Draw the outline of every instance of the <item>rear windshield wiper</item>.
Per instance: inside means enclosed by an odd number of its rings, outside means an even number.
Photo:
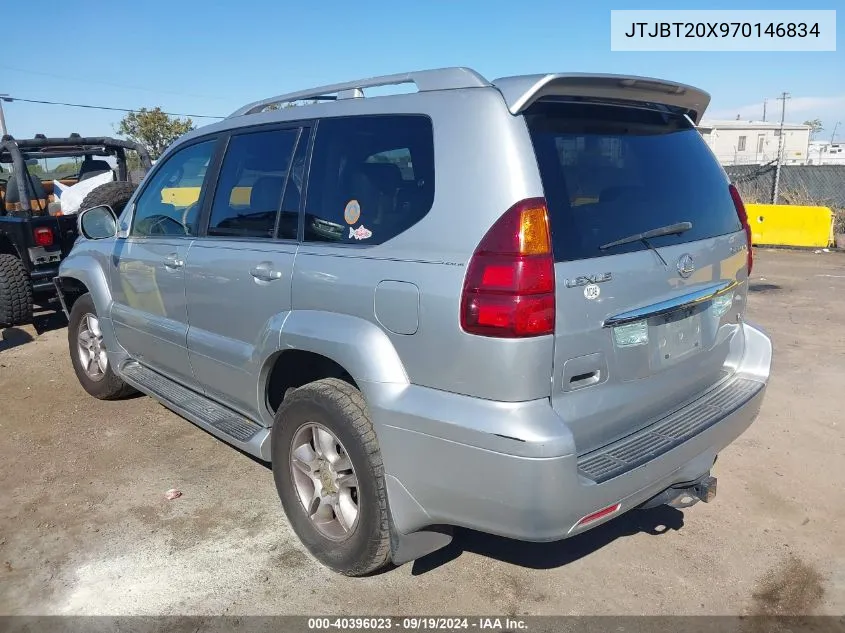
[[[691,229],[693,225],[691,222],[686,221],[657,228],[651,230],[636,234],[599,246],[599,250],[603,251],[618,246],[635,242],[642,242],[646,247],[655,252],[665,266],[668,266],[665,260],[656,249],[652,246],[648,240],[657,237],[669,235],[679,235]]]

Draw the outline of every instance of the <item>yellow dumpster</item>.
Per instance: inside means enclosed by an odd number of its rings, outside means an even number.
[[[755,204],[748,203],[746,209],[752,234],[752,243],[756,245],[775,245],[805,247],[827,247],[832,243],[834,214],[830,208],[816,206]]]

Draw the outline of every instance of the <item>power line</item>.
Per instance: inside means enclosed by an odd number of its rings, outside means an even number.
[[[55,105],[62,106],[113,111],[125,112],[129,113],[138,111],[138,109],[130,109],[114,107],[101,106],[86,104],[80,104],[27,99],[9,96],[3,96],[2,101],[12,102],[16,101],[39,104]],[[197,118],[206,118],[223,119],[223,116],[203,115],[178,113],[162,112],[169,116]]]
[[[199,94],[174,91],[155,88],[147,88],[95,79],[88,79],[61,74],[15,67],[4,64],[0,64],[0,69],[4,69],[27,74],[37,75],[75,82],[104,85],[123,89],[140,91],[163,94],[168,94],[193,97],[207,99],[220,99],[220,96],[199,95]]]

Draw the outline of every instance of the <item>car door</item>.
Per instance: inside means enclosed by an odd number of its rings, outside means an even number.
[[[113,302],[111,314],[118,343],[137,361],[187,386],[197,386],[187,355],[187,309],[185,299],[185,263],[194,236],[198,213],[206,186],[205,176],[214,151],[216,138],[208,138],[175,150],[153,173],[137,197],[131,215],[127,238],[116,240],[111,270]]]
[[[208,396],[248,416],[260,419],[265,396],[258,389],[260,371],[266,358],[277,350],[280,326],[291,307],[291,278],[296,251],[301,187],[310,129],[296,125],[292,126],[250,129],[231,134],[228,139],[215,189],[205,211],[205,229],[193,245],[188,256],[186,271],[186,293],[189,322],[188,337],[189,358],[197,378]]]

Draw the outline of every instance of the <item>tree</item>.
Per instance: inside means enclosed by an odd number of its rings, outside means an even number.
[[[818,133],[824,130],[821,119],[816,118],[816,119],[804,121],[803,125],[806,125],[810,127],[810,136],[812,140]]]
[[[150,110],[142,108],[136,112],[129,113],[121,121],[117,129],[117,133],[143,145],[148,149],[152,159],[156,160],[173,141],[195,128],[193,121],[189,118],[183,120],[169,115],[163,112],[159,106]]]
[[[130,172],[134,171],[138,171],[142,169],[142,166],[140,158],[137,153],[133,150],[126,150],[125,154],[127,166],[127,168]]]
[[[310,100],[312,101],[296,102],[272,103],[265,107],[262,111],[266,112],[269,111],[274,111],[282,109],[286,109],[300,106],[301,105],[310,105],[315,104],[320,102],[317,100]]]
[[[61,174],[70,174],[78,172],[78,166],[76,162],[64,162],[57,165],[53,170],[54,173]]]

